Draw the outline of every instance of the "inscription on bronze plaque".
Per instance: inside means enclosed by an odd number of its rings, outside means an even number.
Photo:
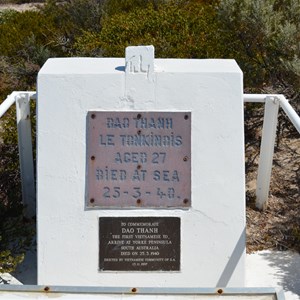
[[[86,205],[90,208],[133,208],[151,207],[156,208],[187,208],[191,206],[191,112],[106,112],[90,111],[87,116],[87,167],[86,190]]]
[[[101,217],[99,220],[100,244],[99,257],[99,267],[100,271],[110,270],[111,271],[176,271],[180,270],[180,218],[176,217]]]

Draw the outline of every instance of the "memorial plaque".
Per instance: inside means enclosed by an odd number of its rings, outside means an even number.
[[[145,207],[162,208],[187,208],[191,206],[191,112],[109,112],[89,111],[87,117],[87,150],[86,205],[90,208],[141,208]]]
[[[176,217],[101,217],[99,220],[99,271],[180,271],[180,218]]]

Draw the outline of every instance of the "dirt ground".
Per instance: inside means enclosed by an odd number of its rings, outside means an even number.
[[[300,252],[300,134],[294,130],[287,122],[285,125],[280,124],[279,128],[284,127],[283,131],[277,133],[277,139],[275,149],[269,198],[266,210],[262,211],[257,210],[255,206],[255,195],[256,181],[259,153],[259,143],[260,137],[257,136],[258,143],[246,146],[246,180],[247,184],[246,203],[247,233],[247,252],[266,249],[287,250],[295,250]],[[259,128],[255,134],[260,135]],[[285,118],[284,122],[288,120]]]

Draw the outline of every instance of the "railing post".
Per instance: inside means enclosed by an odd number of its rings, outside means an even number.
[[[261,142],[260,153],[258,171],[256,190],[256,204],[257,208],[261,209],[265,209],[267,205],[271,177],[271,173],[273,160],[274,149],[276,134],[278,113],[279,103],[279,98],[271,96],[266,96],[265,107],[263,126],[262,133],[262,140]]]
[[[280,105],[281,107],[284,111],[298,132],[300,133],[300,118],[296,112],[293,108],[289,103],[287,99],[283,96],[281,96],[280,99]]]
[[[27,92],[26,94],[20,94],[16,99],[17,124],[18,132],[18,137],[19,155],[21,175],[22,189],[22,195],[23,203],[25,207],[25,216],[30,218],[36,215],[36,197],[35,190],[34,167],[33,159],[32,142],[31,128],[30,111],[30,96]]]

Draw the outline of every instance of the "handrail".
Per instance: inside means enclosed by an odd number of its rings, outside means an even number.
[[[22,198],[23,204],[26,208],[25,212],[25,216],[29,218],[35,216],[36,212],[36,196],[35,189],[34,166],[31,131],[30,108],[30,99],[36,99],[36,92],[30,91],[21,91],[19,92],[15,91],[6,98],[0,106],[0,118],[4,115],[9,108],[16,102],[16,108],[18,136],[19,157],[22,189]]]
[[[212,299],[210,298],[217,299],[213,296],[220,297],[220,299],[240,298],[240,297],[250,299],[256,298],[259,299],[285,300],[284,292],[276,288],[266,287],[252,288],[254,287],[245,287],[233,288],[235,287],[215,288],[181,287],[145,287],[134,289],[131,287],[126,287],[86,286],[62,286],[24,285],[7,285],[1,285],[0,290],[1,296],[13,299],[28,298],[41,299],[54,297],[61,298],[91,299],[94,295],[96,299],[104,299],[102,295],[111,295],[111,298],[106,296],[105,299],[142,298],[137,295],[144,295],[148,299],[165,299],[166,296],[176,297],[176,299],[192,299]]]
[[[300,133],[300,118],[294,109],[290,104],[288,100],[286,99],[284,95],[280,94],[244,94],[244,102],[250,102],[265,103],[267,98],[267,97],[271,97],[279,99],[279,102],[280,106],[284,111],[299,133]]]
[[[300,134],[300,118],[284,96],[280,94],[243,94],[243,102],[260,103],[265,103],[265,109],[261,144],[256,191],[256,205],[260,210],[266,207],[269,194],[270,183],[275,140],[277,124],[278,110],[279,106],[282,108],[297,130]],[[36,99],[36,92],[32,91],[13,91],[3,102],[0,106],[0,119],[4,114],[16,101],[17,111],[18,133],[18,138],[20,157],[22,188],[22,194],[23,202],[27,207],[27,216],[35,216],[35,183],[33,171],[32,142],[31,136],[29,100]]]
[[[293,108],[289,103],[285,97],[281,95],[280,98],[280,105],[286,114],[289,118],[292,123],[299,133],[300,135],[300,118],[296,112]]]
[[[285,97],[284,95],[280,94],[244,94],[244,102],[261,103],[265,103],[267,98],[268,97],[272,97],[279,100],[280,107],[281,107],[289,118],[292,123],[299,133],[300,133],[300,117],[289,103],[289,102]]]
[[[260,209],[266,209],[269,192],[273,159],[275,140],[277,127],[278,113],[279,105],[284,111],[288,117],[299,133],[300,133],[300,118],[284,96],[280,94],[244,94],[244,102],[250,102],[265,103],[264,121],[263,122],[262,137],[259,162],[258,167],[258,172],[256,186],[256,206]]]
[[[2,103],[0,106],[0,119],[3,116],[10,107],[11,105],[15,103],[16,99],[17,92],[14,92],[8,96]]]
[[[1,103],[0,108],[0,118],[2,117],[11,106],[11,105],[15,103],[17,98],[21,96],[19,95],[27,95],[32,99],[36,99],[36,92],[30,91],[14,91],[14,92],[7,96],[7,98]]]

